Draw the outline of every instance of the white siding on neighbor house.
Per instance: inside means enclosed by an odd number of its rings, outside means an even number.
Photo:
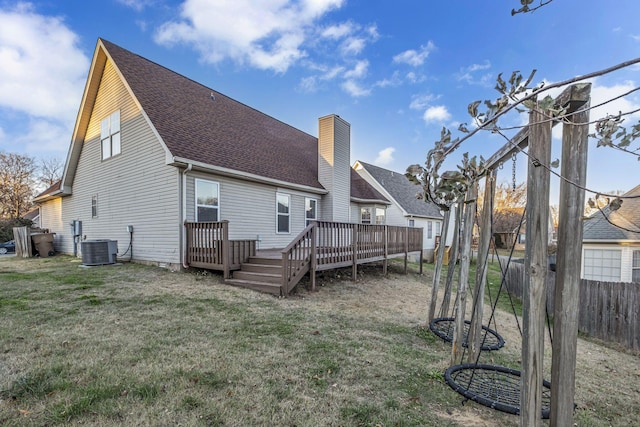
[[[57,251],[61,251],[63,238],[62,234],[64,231],[64,224],[62,220],[62,201],[59,197],[48,201],[40,206],[40,218],[41,228],[48,229],[50,233],[55,233],[54,240],[54,249]]]
[[[62,211],[63,237],[60,248],[67,253],[74,251],[70,228],[63,226],[74,220],[82,220],[83,236],[87,239],[117,239],[119,254],[125,253],[129,244],[129,234],[126,229],[127,225],[133,225],[133,256],[135,260],[172,264],[180,264],[180,238],[179,183],[180,175],[177,169],[165,164],[165,152],[153,131],[123,84],[109,60],[106,65],[89,124],[72,187],[73,195],[62,198]],[[121,154],[101,161],[100,121],[119,108],[121,119]],[[97,217],[92,218],[92,196],[97,196]]]
[[[351,172],[350,161],[350,125],[339,117],[334,115],[319,118],[318,155],[318,181],[330,192],[322,197],[322,208],[320,212],[320,219],[328,221],[348,222],[350,217],[350,189],[351,181],[350,176]]]
[[[596,243],[584,243],[583,247],[581,275],[584,278],[589,275],[584,273],[589,269],[589,260],[585,258],[585,250],[595,250],[594,254],[600,251],[614,251],[620,255],[620,278],[617,280],[611,280],[609,281],[624,282],[632,282],[633,256],[633,252],[640,249],[640,241],[636,244],[627,244],[605,243],[600,244]]]
[[[284,248],[306,227],[305,208],[305,197],[311,197],[319,200],[318,209],[322,203],[318,195],[257,183],[242,180],[218,175],[192,171],[187,174],[187,186],[186,217],[188,221],[195,221],[195,179],[204,179],[220,183],[220,220],[228,220],[230,239],[257,239],[260,235],[259,249]],[[290,196],[290,233],[276,233],[276,194],[285,194]]]

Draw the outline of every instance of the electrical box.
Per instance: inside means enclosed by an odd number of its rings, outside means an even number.
[[[127,225],[127,232],[129,233],[133,233],[133,226],[131,225]]]

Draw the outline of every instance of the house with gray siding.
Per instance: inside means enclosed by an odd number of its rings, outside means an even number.
[[[640,283],[640,184],[620,197],[623,201],[621,207],[616,210],[612,210],[607,206],[584,220],[583,231],[582,262],[582,279],[612,282],[629,282]]]
[[[350,168],[350,124],[335,114],[318,119],[318,137],[312,136],[214,90],[103,39],[98,39],[71,140],[62,180],[35,198],[41,209],[41,226],[55,233],[55,250],[73,254],[77,242],[70,224],[79,220],[83,226],[79,240],[105,239],[118,240],[118,253],[137,261],[177,268],[185,264],[185,221],[202,222],[228,221],[229,238],[255,240],[261,249],[283,248],[312,221],[359,222],[362,208],[378,213],[383,224],[389,200]]]
[[[423,229],[423,255],[426,260],[433,260],[436,243],[436,238],[440,236],[443,228],[443,215],[438,206],[433,203],[417,197],[418,193],[422,191],[421,187],[408,180],[404,174],[357,160],[352,167],[360,176],[392,203],[386,209],[379,207],[386,217],[386,224],[391,225],[417,227]],[[361,208],[365,215],[369,215],[365,208]],[[451,242],[451,237],[447,243],[448,246]]]

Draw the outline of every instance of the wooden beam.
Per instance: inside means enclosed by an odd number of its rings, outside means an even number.
[[[478,190],[478,186],[477,181],[474,181],[467,190],[464,211],[464,221],[463,234],[460,251],[461,256],[459,282],[456,295],[454,336],[453,337],[451,359],[451,366],[462,363],[462,350],[464,339],[464,332],[466,304],[466,297],[469,280],[469,274],[473,228],[476,211],[476,205]]]
[[[554,108],[566,108],[566,113],[573,113],[579,109],[589,101],[591,83],[580,83],[568,87],[555,99]],[[511,157],[514,152],[518,152],[528,146],[529,132],[529,126],[525,126],[506,144],[501,148],[485,162],[485,166],[489,169],[494,169]],[[558,124],[555,120],[552,125]]]
[[[429,323],[434,320],[438,296],[438,290],[440,283],[440,279],[444,257],[449,231],[449,226],[451,211],[447,210],[444,215],[442,231],[440,238],[440,242],[437,250],[435,264],[432,287],[431,298],[429,307],[428,318]]]
[[[583,226],[582,219],[586,193],[580,187],[586,186],[588,141],[589,110],[583,110],[574,115],[571,121],[579,124],[565,123],[563,127],[561,175],[577,185],[570,184],[563,179],[560,184],[560,195],[557,262],[554,302],[554,332],[552,362],[552,374],[550,426],[555,427],[573,425],[575,385],[575,374],[580,293]]]
[[[441,307],[442,317],[449,317],[449,309],[455,271],[458,257],[459,237],[459,231],[462,223],[463,203],[458,203],[455,208],[456,209],[452,245],[450,249],[448,261],[448,268],[446,280],[445,289],[442,306]]]
[[[549,165],[551,156],[551,137],[552,129],[551,122],[545,121],[545,116],[538,108],[530,112],[530,141],[527,186],[526,232],[525,279],[523,318],[523,336],[522,359],[520,425],[524,427],[533,426],[541,426],[542,396],[543,386],[544,330],[548,241],[550,172],[542,165]]]
[[[492,214],[496,183],[495,171],[490,171],[486,177],[485,182],[485,187],[481,221],[480,235],[479,239],[475,281],[476,285],[476,292],[468,338],[468,363],[475,363],[482,347],[482,328],[485,290],[486,284],[489,248],[492,235]]]

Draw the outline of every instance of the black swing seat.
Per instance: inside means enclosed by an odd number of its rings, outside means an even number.
[[[451,317],[443,317],[441,318],[434,318],[430,323],[430,328],[433,333],[445,341],[452,342],[453,338],[455,322],[455,318]],[[491,351],[501,349],[505,344],[504,339],[494,330],[483,325],[482,328],[484,335],[481,340],[481,351]],[[463,341],[462,346],[467,348],[468,334],[471,322],[469,320],[465,320],[464,324]]]

